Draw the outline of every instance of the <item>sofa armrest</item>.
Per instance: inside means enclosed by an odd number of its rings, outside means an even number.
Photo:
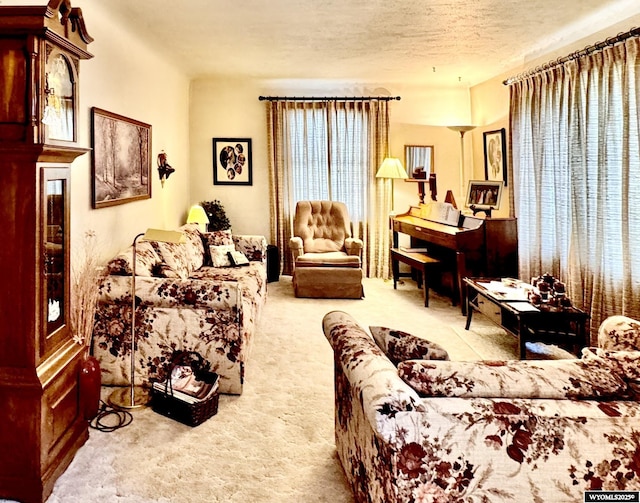
[[[257,235],[232,235],[232,238],[237,251],[241,252],[251,261],[259,261],[266,262],[267,250],[267,242],[265,236]]]
[[[362,252],[363,246],[363,241],[358,238],[347,238],[345,241],[345,248],[349,256],[350,255],[355,255],[360,256]]]
[[[145,277],[136,276],[135,294],[142,304],[163,308],[182,307],[224,309],[235,308],[239,313],[242,307],[241,298],[241,289],[237,281],[225,281],[205,279],[188,279]],[[131,276],[122,276],[110,275],[105,277],[100,286],[99,302],[105,304],[113,303],[122,304],[131,302]]]
[[[336,365],[340,366],[351,386],[358,391],[363,409],[373,429],[387,440],[396,435],[396,429],[388,422],[394,420],[395,412],[424,411],[422,400],[414,390],[398,377],[397,368],[382,352],[375,342],[355,321],[349,314],[341,311],[333,311],[326,314],[323,319],[324,334],[333,348]]]
[[[598,345],[601,349],[617,351],[640,351],[640,322],[627,316],[618,315],[611,316],[604,320],[601,324],[598,331]]]

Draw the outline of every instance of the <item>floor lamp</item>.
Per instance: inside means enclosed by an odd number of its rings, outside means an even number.
[[[464,152],[464,134],[469,131],[473,130],[477,126],[448,126],[449,129],[456,131],[460,133],[460,196],[464,202],[465,198],[465,189],[464,185],[465,179]]]
[[[145,233],[138,234],[134,239],[132,246],[133,251],[132,254],[131,305],[130,364],[130,386],[127,388],[119,388],[112,393],[109,398],[109,403],[114,406],[122,408],[131,409],[141,407],[145,405],[149,402],[149,396],[146,390],[140,386],[136,387],[135,382],[135,355],[136,341],[135,331],[136,319],[135,315],[136,309],[136,297],[135,293],[136,287],[136,247],[139,237],[146,241],[154,241],[168,243],[182,243],[186,242],[185,235],[179,231],[171,231],[156,229],[148,229]]]
[[[404,179],[409,178],[399,159],[395,158],[387,157],[383,161],[375,176],[376,178],[391,179],[391,211],[394,212],[394,179]]]

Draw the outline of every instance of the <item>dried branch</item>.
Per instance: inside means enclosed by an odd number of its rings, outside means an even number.
[[[74,341],[84,346],[90,351],[94,324],[94,319],[99,293],[99,285],[106,273],[106,269],[99,263],[98,247],[95,233],[91,231],[86,231],[81,254],[74,258],[71,269],[71,303],[70,310],[71,316],[70,320]]]

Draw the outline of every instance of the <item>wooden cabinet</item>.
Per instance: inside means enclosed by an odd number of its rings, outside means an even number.
[[[88,426],[80,408],[79,375],[83,348],[73,341],[69,324],[70,314],[70,163],[89,150],[76,146],[78,107],[79,61],[91,57],[86,48],[91,39],[86,32],[80,10],[71,8],[68,1],[53,0],[45,7],[0,7],[0,168],[0,244],[0,497],[28,503],[45,501],[58,477],[67,467],[77,450],[88,439]]]

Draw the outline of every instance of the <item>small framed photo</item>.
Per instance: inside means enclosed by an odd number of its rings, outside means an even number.
[[[252,160],[251,139],[247,138],[213,138],[213,176],[215,185],[252,185]]]
[[[478,210],[499,209],[501,201],[504,181],[469,180],[469,182],[465,206]]]
[[[504,185],[507,185],[506,149],[506,141],[505,128],[499,130],[484,132],[484,148],[485,176],[486,180],[493,181],[504,181]]]

